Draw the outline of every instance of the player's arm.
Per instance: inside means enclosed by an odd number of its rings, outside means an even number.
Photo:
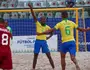
[[[54,32],[54,31],[59,29],[60,25],[60,23],[58,23],[53,27],[55,28],[52,28],[42,33],[37,33],[37,35],[49,34]]]
[[[37,33],[37,35],[39,35],[50,34],[54,32],[55,30],[55,28],[52,28],[46,31],[41,33]]]
[[[74,23],[72,24],[74,24],[74,28],[75,28],[80,31],[84,32],[90,30],[89,26],[88,28],[82,28],[78,27],[78,25]]]
[[[49,36],[46,38],[47,40],[51,38],[53,36],[53,32],[51,32]]]
[[[37,21],[37,19],[35,15],[32,7],[31,4],[28,4],[29,7],[31,11],[33,17],[35,21],[36,23]]]
[[[76,28],[80,31],[85,32],[85,31],[89,31],[90,29],[90,28],[85,28],[87,29],[83,28],[78,28],[80,27]]]

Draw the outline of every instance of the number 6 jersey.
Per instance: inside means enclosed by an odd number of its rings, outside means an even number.
[[[63,42],[71,41],[74,40],[74,29],[78,27],[78,25],[77,25],[73,22],[69,20],[62,20],[61,22],[57,23],[55,27],[53,28],[58,29],[61,31],[62,41]]]

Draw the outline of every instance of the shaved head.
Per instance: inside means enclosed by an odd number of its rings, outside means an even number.
[[[40,19],[41,25],[44,26],[46,25],[46,17],[44,16],[43,15]]]

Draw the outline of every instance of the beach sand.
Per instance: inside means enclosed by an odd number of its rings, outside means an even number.
[[[14,53],[12,54],[13,60],[13,70],[31,70],[32,68],[33,54],[34,53],[27,53],[29,54],[21,53]],[[90,70],[90,52],[78,52],[76,56],[78,62],[80,66],[81,70]],[[38,61],[36,66],[36,70],[52,70],[52,69],[48,60],[45,54],[40,53],[38,59]],[[61,70],[60,57],[60,53],[58,52],[53,52],[51,53],[55,66],[55,70]],[[76,70],[75,67],[75,66],[71,60],[70,61],[70,57],[69,53],[67,53],[66,58],[66,70]]]

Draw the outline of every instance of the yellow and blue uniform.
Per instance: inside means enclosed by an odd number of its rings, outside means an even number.
[[[46,53],[50,52],[48,48],[48,46],[46,40],[46,35],[37,35],[36,38],[34,49],[34,53],[39,53],[40,52],[40,48],[42,48],[42,52],[45,53]],[[42,26],[40,22],[38,20],[36,23],[36,32],[41,33],[46,31],[50,29],[50,27],[48,25]]]
[[[40,22],[37,21],[36,24],[36,32],[41,33],[46,31],[50,29],[50,27],[48,25],[42,26]],[[37,34],[36,39],[41,40],[46,40],[46,35],[38,35]]]
[[[55,27],[54,27],[56,30],[59,29],[61,33],[62,39],[62,43],[60,48],[58,49],[62,52],[65,53],[69,51],[71,55],[72,54],[75,55],[76,50],[75,46],[76,47],[75,43],[74,34],[74,29],[79,27],[77,26],[79,25],[77,25],[73,22],[69,20],[65,19],[61,21],[62,22],[57,23]]]

